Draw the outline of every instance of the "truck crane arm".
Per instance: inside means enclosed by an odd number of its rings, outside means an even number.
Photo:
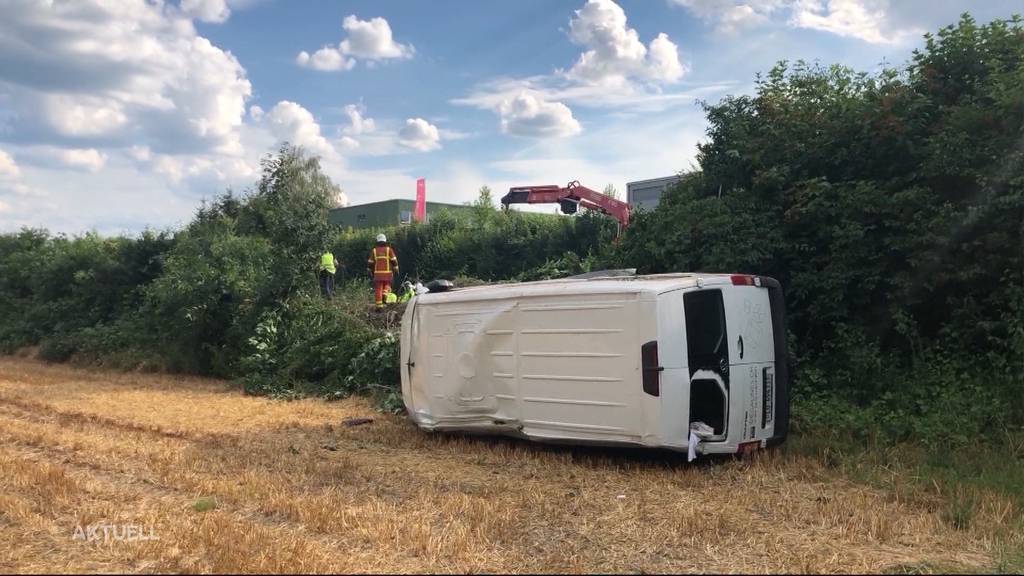
[[[502,206],[507,209],[509,204],[518,203],[536,204],[551,203],[559,203],[562,213],[569,214],[575,214],[579,207],[595,210],[615,218],[618,222],[620,231],[628,226],[630,217],[630,208],[628,204],[583,186],[577,181],[572,181],[567,186],[549,185],[514,187],[501,199]]]

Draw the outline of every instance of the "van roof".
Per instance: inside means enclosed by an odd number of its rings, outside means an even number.
[[[729,283],[729,274],[670,273],[663,274],[620,276],[598,276],[587,278],[572,278],[516,283],[490,284],[456,289],[446,292],[423,294],[420,298],[421,303],[470,301],[571,294],[632,294],[644,292],[656,294],[696,286],[698,277],[710,283]]]

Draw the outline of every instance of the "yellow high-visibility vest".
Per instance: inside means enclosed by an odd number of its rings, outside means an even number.
[[[325,252],[321,257],[320,270],[329,272],[331,274],[336,274],[335,260],[333,254],[329,252]]]

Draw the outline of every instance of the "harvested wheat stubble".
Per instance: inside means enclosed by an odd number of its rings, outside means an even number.
[[[0,358],[0,525],[7,536],[0,542],[0,570],[7,572],[159,571],[218,572],[680,572],[871,572],[911,568],[983,570],[992,565],[994,541],[981,531],[956,531],[933,509],[846,481],[810,459],[780,456],[691,467],[671,454],[546,447],[519,441],[428,435],[417,430],[401,417],[376,415],[365,400],[283,402],[244,396],[224,382],[185,377],[85,371],[18,358]],[[76,527],[101,523],[150,527],[159,540],[102,543],[71,539]],[[373,426],[345,427],[343,420],[371,416]]]

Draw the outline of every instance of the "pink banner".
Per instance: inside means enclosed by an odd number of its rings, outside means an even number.
[[[418,222],[423,222],[425,219],[425,204],[426,202],[425,197],[426,193],[425,188],[425,179],[421,178],[416,181],[416,201],[414,213],[414,220]]]

